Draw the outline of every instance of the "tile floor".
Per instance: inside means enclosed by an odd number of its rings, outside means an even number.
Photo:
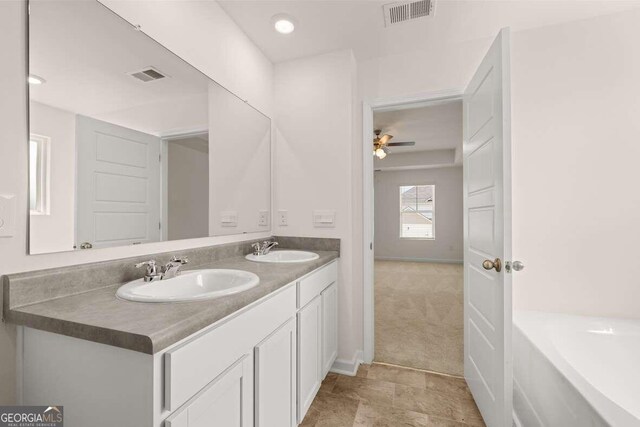
[[[392,261],[375,261],[375,361],[462,376],[463,371],[463,266],[456,264],[424,263]]]
[[[389,365],[375,363],[361,366],[356,377],[351,377],[330,373],[324,381],[301,426],[306,427],[414,427],[452,427],[485,426],[464,379]]]

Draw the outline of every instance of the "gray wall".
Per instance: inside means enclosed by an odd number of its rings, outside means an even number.
[[[168,215],[167,222],[169,240],[175,240],[209,236],[209,156],[208,143],[197,138],[182,140],[168,143],[167,211]]]
[[[445,168],[399,171],[375,171],[375,256],[379,259],[390,259],[457,262],[463,262],[463,228],[462,167],[445,167]],[[435,240],[408,240],[399,238],[399,185],[420,185],[435,184]]]

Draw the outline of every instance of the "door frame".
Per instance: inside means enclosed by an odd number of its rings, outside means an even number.
[[[374,227],[375,223],[374,216],[374,178],[373,161],[371,141],[374,111],[383,111],[404,106],[409,107],[414,107],[422,105],[432,105],[443,101],[462,100],[464,88],[460,88],[398,97],[377,99],[371,102],[364,101],[362,115],[363,121],[362,137],[363,175],[362,179],[363,185],[363,231],[362,248],[363,254],[363,361],[368,364],[372,363],[374,357],[375,343],[374,327],[375,323],[374,290]]]

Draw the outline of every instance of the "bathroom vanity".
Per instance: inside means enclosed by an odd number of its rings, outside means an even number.
[[[121,283],[31,304],[14,306],[34,296],[35,282],[47,277],[47,271],[4,277],[5,320],[21,325],[19,336],[19,391],[22,404],[55,404],[65,406],[65,425],[74,426],[189,427],[206,425],[275,427],[296,426],[304,417],[337,355],[338,251],[315,251],[319,258],[306,263],[278,264],[252,262],[238,256],[205,264],[209,268],[234,268],[252,272],[260,276],[260,284],[247,291],[206,301],[182,303],[146,303],[121,300],[114,295]],[[89,275],[79,268],[68,272],[68,280]],[[51,282],[64,282],[59,271],[51,271]]]

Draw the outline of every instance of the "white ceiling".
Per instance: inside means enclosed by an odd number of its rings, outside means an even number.
[[[391,142],[413,141],[417,144],[412,147],[390,147],[390,156],[401,153],[436,150],[459,150],[462,146],[462,104],[461,100],[457,100],[434,105],[380,112],[374,112],[374,129],[381,129],[383,133],[393,135]]]
[[[384,28],[382,5],[393,1],[366,0],[362,1],[342,0],[321,1],[311,0],[272,1],[268,0],[221,0],[220,4],[253,41],[274,63],[341,49],[353,49],[358,60],[368,59],[417,50],[430,49],[437,45],[494,37],[500,28],[510,26],[515,31],[582,19],[640,7],[638,0],[436,0],[435,16],[401,24],[390,28]],[[271,22],[272,16],[279,13],[291,14],[297,21],[296,31],[289,35],[282,35],[274,32]]]

